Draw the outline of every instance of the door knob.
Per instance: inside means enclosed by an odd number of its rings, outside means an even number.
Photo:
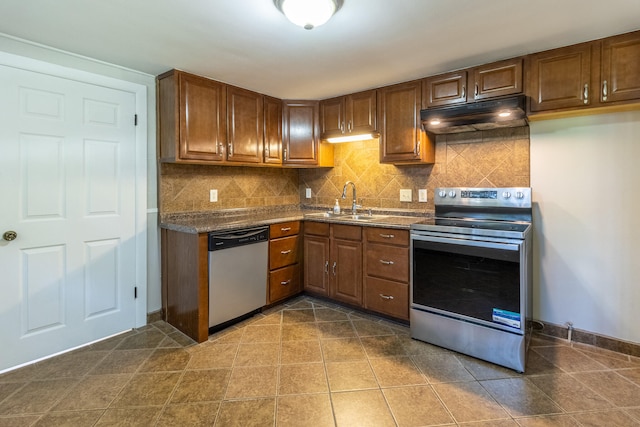
[[[3,239],[7,241],[12,241],[16,239],[17,237],[17,233],[14,231],[6,231],[3,235]]]

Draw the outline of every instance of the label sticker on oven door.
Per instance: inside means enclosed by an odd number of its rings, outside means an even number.
[[[521,324],[521,317],[520,313],[517,313],[505,310],[493,308],[492,319],[495,322],[507,325],[516,328],[520,328]]]

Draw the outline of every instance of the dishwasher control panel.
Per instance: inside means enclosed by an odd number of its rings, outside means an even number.
[[[244,245],[268,241],[269,237],[269,227],[259,227],[257,228],[243,229],[237,230],[214,232],[209,233],[209,251],[214,251],[231,248]]]

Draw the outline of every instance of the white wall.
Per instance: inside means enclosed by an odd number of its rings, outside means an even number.
[[[161,298],[157,206],[156,151],[156,109],[155,76],[94,60],[11,37],[0,33],[0,51],[31,58],[67,67],[141,84],[147,86],[147,172],[148,176],[147,211],[147,312],[153,312],[161,309]]]
[[[640,111],[628,112],[535,122],[530,124],[531,154],[531,183],[534,201],[534,318],[559,325],[572,321],[575,328],[624,340],[640,343],[640,323],[638,317],[640,295]]]

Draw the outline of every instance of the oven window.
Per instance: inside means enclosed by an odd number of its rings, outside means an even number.
[[[518,251],[472,247],[461,245],[414,241],[413,260],[413,303],[485,321],[493,324],[497,323],[519,328],[520,316],[520,272]],[[516,319],[509,319],[513,314]]]

